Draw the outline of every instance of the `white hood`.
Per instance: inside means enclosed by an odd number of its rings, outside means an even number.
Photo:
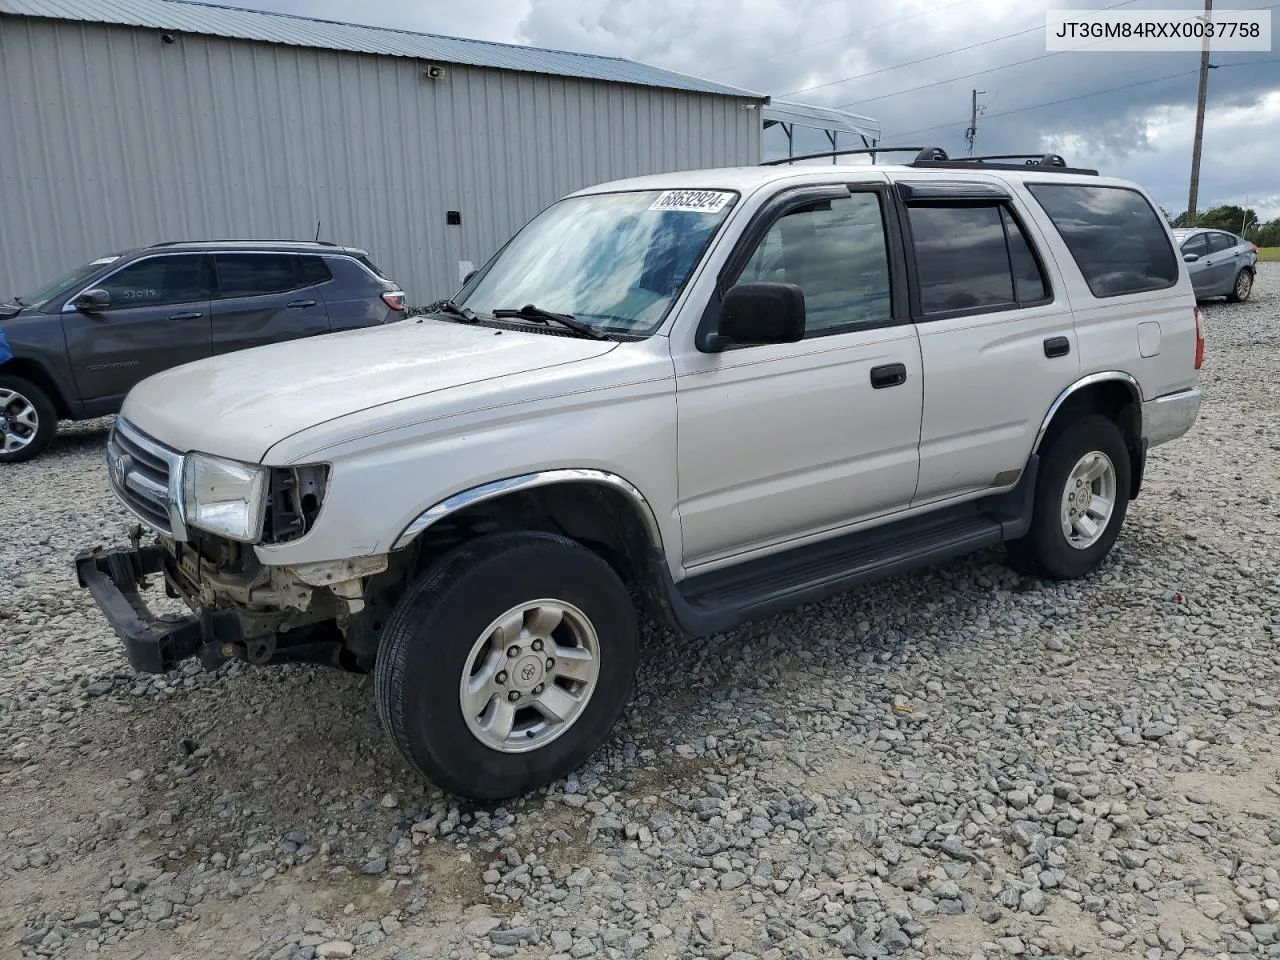
[[[530,333],[435,320],[413,320],[265,346],[181,365],[142,381],[127,395],[121,416],[161,442],[182,452],[197,451],[257,463],[274,444],[298,432],[361,410],[517,374],[523,374],[604,355],[617,346],[616,342]]]

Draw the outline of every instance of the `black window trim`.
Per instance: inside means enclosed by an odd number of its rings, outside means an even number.
[[[1106,300],[1122,297],[1142,296],[1171,289],[1178,285],[1185,273],[1185,265],[1182,260],[1179,245],[1175,246],[1167,221],[1157,210],[1148,197],[1137,188],[1120,184],[1083,183],[1056,181],[1028,180],[1023,183],[1027,193],[1037,204],[1062,242],[1093,299]],[[1163,227],[1163,234],[1173,256],[1175,277],[1170,283],[1137,291],[1101,294],[1095,292],[1092,284],[1053,218],[1035,194],[1032,188],[1037,186],[1060,187],[1083,187],[1096,190],[1121,190],[1134,194],[1145,204],[1159,226]]]
[[[932,195],[908,201],[898,192],[899,215],[903,223],[904,244],[909,266],[909,291],[912,322],[921,324],[963,317],[1010,312],[1036,308],[1052,304],[1057,300],[1051,272],[1046,269],[1046,262],[1009,193],[979,197],[959,195]],[[994,207],[1005,212],[1019,228],[1043,280],[1045,296],[1034,300],[1019,301],[1016,275],[1013,266],[1007,225],[1001,216],[1001,223],[1005,238],[1006,255],[1009,265],[1014,301],[1007,304],[998,304],[927,313],[923,311],[913,234],[910,227],[909,210],[910,205],[934,207]]]
[[[76,285],[74,293],[64,299],[56,297],[51,299],[52,303],[62,299],[62,304],[57,313],[75,313],[74,300],[83,293],[96,287],[124,269],[137,263],[158,257],[193,256],[215,256],[219,254],[240,253],[286,255],[305,255],[299,252],[283,250],[258,249],[230,250],[209,249],[199,250],[172,250],[156,249],[128,260],[124,263],[115,265],[89,282]],[[368,271],[353,255],[326,252],[319,255],[325,259],[343,259],[350,260],[363,270]],[[216,271],[216,266],[210,261],[209,269]],[[318,282],[308,286],[319,286]],[[216,274],[213,279],[216,285]]]
[[[907,309],[906,282],[900,220],[887,183],[880,181],[841,181],[826,183],[810,183],[787,187],[776,193],[757,209],[739,235],[734,246],[717,275],[715,287],[704,309],[695,334],[695,348],[705,354],[709,335],[715,331],[724,295],[737,281],[757,247],[778,220],[795,209],[825,200],[845,199],[859,193],[873,193],[878,197],[885,236],[885,248],[889,271],[890,291],[890,316],[884,320],[870,323],[852,323],[805,335],[801,342],[818,340],[831,336],[909,324],[911,320]],[[756,344],[729,344],[724,351],[756,348]]]

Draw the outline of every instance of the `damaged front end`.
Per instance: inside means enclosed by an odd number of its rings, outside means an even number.
[[[90,550],[75,559],[80,586],[87,588],[122,641],[131,665],[140,672],[161,673],[174,669],[180,661],[197,656],[207,670],[238,658],[256,665],[303,661],[362,671],[372,666],[385,603],[379,599],[389,575],[387,555],[286,567],[263,565],[250,545],[194,531],[185,543],[160,535],[150,544],[142,545],[142,527],[134,527],[129,547]],[[183,600],[192,612],[187,615],[153,614],[141,594],[151,577],[161,578],[168,597]]]

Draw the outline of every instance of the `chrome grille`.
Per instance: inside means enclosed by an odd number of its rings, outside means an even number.
[[[153,530],[180,540],[186,540],[179,507],[182,455],[147,436],[118,416],[107,443],[107,461],[109,481],[113,493],[136,517]]]

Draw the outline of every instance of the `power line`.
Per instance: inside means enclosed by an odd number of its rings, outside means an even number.
[[[815,47],[865,34],[884,27],[897,25],[927,15],[935,14],[954,7],[974,2],[974,0],[955,0],[953,2],[925,10],[903,17],[879,23],[845,34],[812,43],[777,51],[767,56],[761,57],[708,71],[701,71],[702,76],[710,76],[773,59],[792,53],[810,49]]]
[[[1025,29],[940,53],[881,68],[861,74],[842,78],[784,93],[783,97],[795,95],[877,75],[904,67],[931,61],[957,53],[964,52],[993,44],[998,42],[1045,29],[1044,24],[1040,23]],[[1102,8],[1098,12],[1112,9],[1130,4],[1137,0],[1121,0]]]
[[[860,105],[909,93],[932,88],[956,81],[967,80],[1002,70],[1039,61],[1067,53],[1079,52],[1106,41],[1100,40],[1066,50],[1054,51],[973,72],[896,91],[835,105],[836,110]],[[1241,8],[1232,8],[1243,10],[1272,10],[1280,8],[1280,3],[1268,6]]]
[[[987,115],[987,119],[998,118],[1080,100],[1191,75],[1199,73],[1196,69],[1104,89],[1084,94],[1026,106]],[[921,133],[952,126],[953,122],[950,122],[893,134],[897,138],[903,138]],[[1221,65],[1219,69],[1238,67],[1262,63],[1280,63],[1280,58],[1253,60]]]

